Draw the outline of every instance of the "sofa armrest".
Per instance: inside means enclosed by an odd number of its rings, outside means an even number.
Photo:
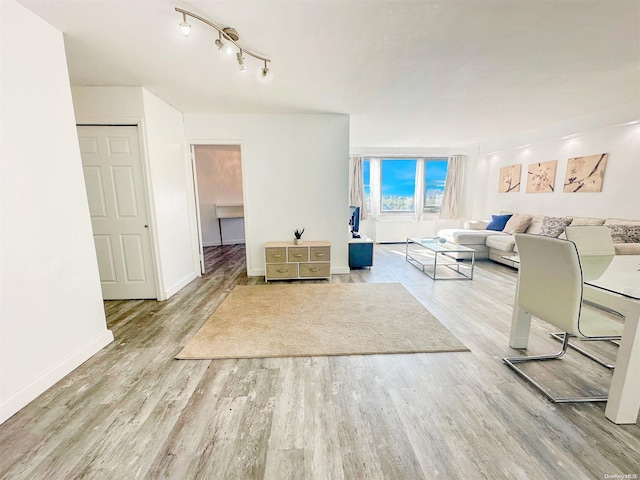
[[[471,220],[464,223],[464,229],[471,230],[485,230],[488,225],[490,222],[489,221],[479,220]]]

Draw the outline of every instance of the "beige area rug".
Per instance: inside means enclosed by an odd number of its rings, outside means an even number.
[[[176,357],[180,359],[214,359],[346,355],[469,351],[420,302],[399,283],[385,284],[274,284],[258,286],[236,286],[213,314]]]

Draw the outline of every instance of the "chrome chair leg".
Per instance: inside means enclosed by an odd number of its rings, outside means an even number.
[[[576,345],[569,342],[568,347],[569,347],[594,361],[599,364],[609,369],[614,369],[616,364],[611,364],[606,362],[587,351]],[[566,334],[564,333],[550,333],[550,336],[555,339],[562,342],[563,338]],[[617,345],[613,340],[618,340],[619,337],[613,337],[605,339],[598,339],[597,341],[603,341],[601,340],[609,341]],[[588,339],[583,339],[583,341],[591,341]],[[593,341],[596,341],[595,338]]]
[[[561,358],[566,352],[569,346],[569,335],[565,333],[562,342],[562,349],[557,354],[533,356],[507,357],[503,359],[504,363],[517,373],[517,374],[530,383],[554,403],[575,403],[598,402],[606,402],[609,396],[568,397],[555,397],[549,390],[545,388],[522,370],[515,364],[535,361],[556,360]]]
[[[609,369],[614,369],[616,364],[608,363],[574,344],[569,343],[569,347],[594,361],[599,364]],[[592,306],[609,314],[617,317],[624,321],[625,317],[620,313],[605,306],[603,306],[585,299],[582,303]],[[613,336],[611,337],[585,338],[580,339],[580,341],[607,341],[619,347],[620,336]],[[563,341],[565,333],[561,332],[556,333],[550,333],[551,337],[559,341]]]

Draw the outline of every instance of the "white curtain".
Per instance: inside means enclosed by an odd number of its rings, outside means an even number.
[[[367,216],[364,191],[363,178],[363,158],[359,156],[350,157],[349,186],[350,184],[349,193],[349,206],[356,206],[360,207],[360,220],[366,220]]]
[[[456,155],[448,157],[448,165],[440,214],[440,219],[459,219],[460,215],[462,198],[462,187],[464,164],[467,157],[460,155]]]
[[[381,191],[381,166],[380,159],[376,158],[369,158],[370,166],[370,207],[372,216],[377,219],[380,217]]]
[[[414,203],[414,209],[415,220],[418,221],[422,220],[424,215],[424,202],[425,180],[425,160],[418,158],[416,161],[416,175],[415,180]]]

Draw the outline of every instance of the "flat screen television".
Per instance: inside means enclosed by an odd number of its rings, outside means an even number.
[[[360,207],[356,206],[350,206],[349,209],[350,214],[349,223],[351,233],[353,238],[358,238],[359,236]]]

